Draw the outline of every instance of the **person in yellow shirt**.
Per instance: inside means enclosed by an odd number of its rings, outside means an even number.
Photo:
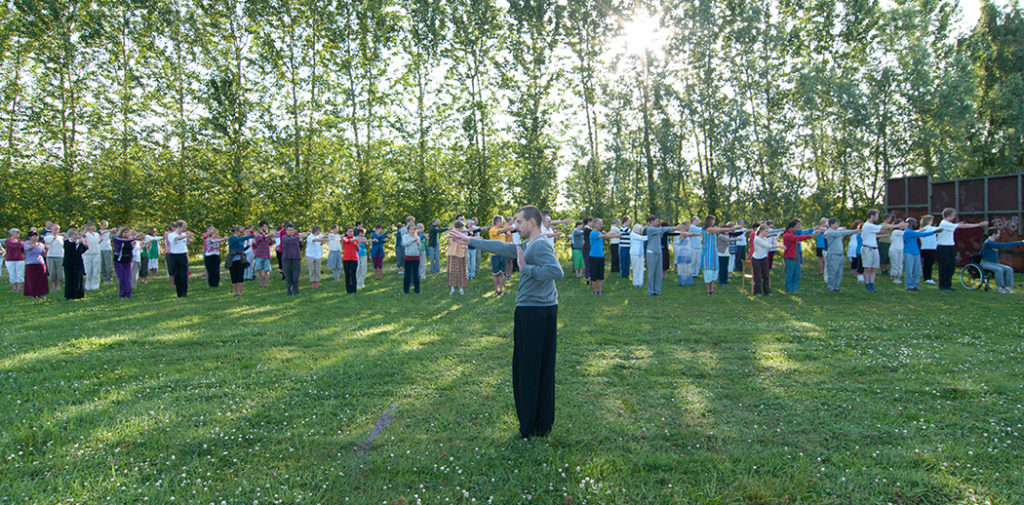
[[[506,258],[492,253],[491,256],[491,265],[493,282],[496,295],[502,296],[503,292],[506,266]],[[505,237],[508,231],[503,217],[499,216],[495,216],[492,221],[492,225],[488,232],[488,237],[492,240],[505,241]]]

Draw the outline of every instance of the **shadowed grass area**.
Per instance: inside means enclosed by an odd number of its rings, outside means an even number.
[[[188,299],[178,300],[162,276],[139,288],[132,300],[118,300],[113,285],[73,303],[56,296],[38,304],[2,289],[3,323],[0,332],[0,503],[194,503],[198,504],[347,503],[753,503],[1024,503],[1024,321],[1020,297],[971,292],[940,293],[928,284],[917,294],[880,280],[881,294],[869,295],[848,276],[843,294],[830,294],[808,268],[799,295],[756,299],[741,293],[735,280],[710,299],[697,287],[684,288],[667,281],[662,297],[650,297],[610,273],[603,297],[594,297],[578,279],[561,280],[556,425],[549,438],[519,440],[510,383],[513,288],[501,299],[490,294],[486,272],[462,296],[448,297],[442,275],[427,280],[422,296],[401,294],[401,278],[391,269],[383,282],[367,279],[367,289],[353,296],[336,282],[289,298],[277,277],[267,291],[250,282],[240,300],[195,278]],[[364,452],[358,449],[391,405],[395,419]]]

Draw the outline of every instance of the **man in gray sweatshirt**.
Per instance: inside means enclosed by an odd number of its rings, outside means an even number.
[[[825,263],[827,283],[829,292],[838,292],[842,281],[844,261],[845,261],[843,239],[844,237],[858,233],[859,230],[854,229],[848,230],[839,228],[840,222],[838,218],[832,218],[828,220],[828,228],[824,234],[824,238],[826,245]]]
[[[660,245],[663,234],[672,232],[680,228],[680,226],[659,226],[660,220],[657,216],[652,215],[647,218],[646,234],[648,237],[646,255],[647,283],[648,284],[647,295],[660,295],[663,276],[662,250]]]
[[[465,234],[455,231],[450,232],[449,239],[501,256],[516,258],[520,269],[520,276],[514,317],[512,369],[514,400],[522,437],[545,436],[550,432],[554,419],[554,396],[557,329],[557,291],[554,283],[564,275],[550,242],[544,239],[541,232],[542,214],[537,207],[530,205],[520,209],[514,219],[522,240],[519,245],[495,240],[471,239]]]

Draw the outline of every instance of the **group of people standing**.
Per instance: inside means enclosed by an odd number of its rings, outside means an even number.
[[[288,295],[299,294],[301,263],[305,261],[310,287],[319,289],[326,244],[326,266],[335,282],[344,277],[347,294],[364,288],[370,259],[376,280],[382,278],[386,244],[394,236],[398,272],[403,276],[403,293],[419,293],[427,273],[441,273],[441,235],[450,232],[516,245],[523,241],[514,217],[495,216],[487,226],[480,226],[478,219],[459,214],[449,227],[436,218],[428,228],[411,216],[387,234],[381,224],[368,231],[360,221],[351,226],[332,225],[327,233],[316,225],[300,233],[290,221],[273,228],[265,221],[249,226],[234,226],[227,237],[210,225],[197,237],[184,221],[174,221],[162,235],[152,228],[111,227],[105,220],[62,232],[59,225],[47,221],[41,232],[32,227],[22,241],[21,232],[13,228],[1,248],[13,289],[37,300],[63,287],[67,299],[83,298],[85,292],[98,290],[102,282],[118,282],[118,297],[130,298],[135,287],[156,275],[162,249],[169,279],[179,297],[187,296],[189,284],[189,246],[199,240],[208,285],[218,288],[222,268],[229,270],[233,296],[241,296],[245,281],[258,279],[260,287],[269,287],[272,250]],[[603,218],[553,221],[548,211],[542,211],[538,237],[554,248],[556,239],[569,235],[575,277],[585,279],[595,295],[602,295],[607,265],[638,287],[646,286],[648,296],[661,295],[663,279],[675,266],[677,283],[688,287],[701,277],[707,296],[715,295],[715,286],[727,284],[731,274],[748,270],[756,296],[773,296],[770,275],[779,252],[785,264],[785,293],[797,293],[802,278],[803,242],[814,239],[819,270],[830,292],[840,291],[846,258],[851,271],[870,293],[878,292],[876,281],[881,272],[910,291],[917,291],[922,281],[931,284],[933,265],[938,265],[938,288],[951,291],[955,262],[955,229],[986,227],[989,223],[958,223],[955,209],[945,209],[937,225],[929,214],[919,219],[885,215],[873,210],[844,228],[838,219],[823,218],[816,227],[804,228],[797,218],[778,229],[770,219],[747,227],[743,219],[719,225],[714,215],[665,226],[655,214],[636,224],[627,216],[614,220],[606,231]],[[472,242],[446,241],[448,294],[462,294],[480,270],[484,251]],[[999,293],[1013,293],[1012,269],[999,263],[998,250],[1020,246],[1022,242],[1000,242],[1000,231],[989,228],[980,255],[982,268],[992,271]],[[495,295],[502,295],[506,284],[518,267],[514,257],[491,252],[489,263]]]

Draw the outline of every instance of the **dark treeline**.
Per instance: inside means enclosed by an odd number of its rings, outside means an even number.
[[[671,220],[697,213],[788,216],[847,215],[881,203],[885,178],[925,172],[941,178],[1024,171],[1024,19],[1017,4],[1005,9],[984,2],[978,25],[960,35],[957,3],[947,0],[842,1],[792,0],[621,2],[568,0],[7,0],[0,8],[0,129],[0,222],[21,226],[51,218],[66,223],[103,217],[117,223],[163,223],[172,218],[221,224],[290,218],[298,223],[395,222],[404,214],[448,218],[460,211],[485,217],[525,203],[596,215],[659,213]],[[663,28],[637,31],[632,20],[653,15]],[[643,34],[659,41],[636,46]],[[570,175],[560,185],[559,169]]]

